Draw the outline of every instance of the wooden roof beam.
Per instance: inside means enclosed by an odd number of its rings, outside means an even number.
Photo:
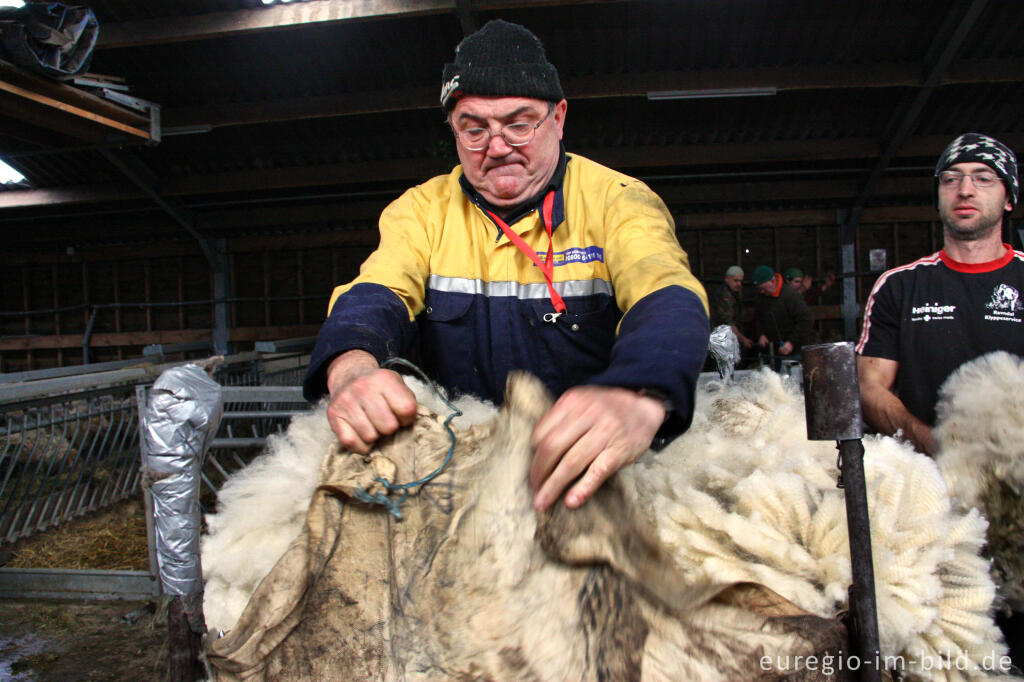
[[[877,157],[877,141],[873,138],[853,138],[844,140],[803,140],[749,144],[670,145],[653,147],[572,149],[598,161],[623,170],[679,166],[692,168],[695,172],[713,165],[769,163],[787,162],[797,164],[813,161],[850,159],[870,161]],[[449,170],[439,158],[416,158],[380,161],[353,162],[304,167],[207,174],[164,179],[160,186],[160,194],[165,197],[185,197],[193,195],[249,191],[256,187],[267,190],[322,186],[333,186],[332,192],[347,182],[365,183],[369,179],[380,182],[393,181],[413,182]],[[137,199],[143,195],[119,184],[0,192],[0,209],[16,209],[37,206]],[[902,147],[901,156],[934,159],[949,142],[949,136],[929,135],[909,138]],[[1012,148],[1024,148],[1024,134],[1006,134],[999,137]]]
[[[0,111],[15,119],[54,130],[74,138],[97,142],[113,135],[147,142],[150,138],[150,121],[148,117],[70,85],[39,76],[7,62],[0,60]]]
[[[748,69],[714,69],[680,72],[660,72],[573,77],[562,80],[569,101],[615,97],[643,97],[649,91],[718,88],[743,88],[773,86],[781,92],[825,89],[914,87],[920,86],[920,65],[913,63],[837,66],[828,65]],[[273,101],[221,104],[175,109],[166,107],[162,112],[164,126],[169,127],[208,125],[215,127],[334,117],[339,116],[437,108],[437,85],[423,87],[353,93],[334,96]],[[941,81],[941,85],[1024,81],[1024,60],[1020,59],[959,61]]]
[[[240,34],[294,28],[312,24],[322,24],[446,13],[455,13],[456,0],[328,0],[311,0],[306,2],[299,2],[193,16],[163,17],[147,20],[121,22],[102,26],[96,48],[104,49],[211,39]],[[474,10],[498,10],[545,5],[593,4],[613,0],[563,0],[559,1],[501,0],[475,0]]]

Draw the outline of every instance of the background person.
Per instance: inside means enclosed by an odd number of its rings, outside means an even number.
[[[810,288],[811,277],[805,277],[803,270],[797,267],[789,267],[783,273],[783,277],[784,281],[791,285],[796,291],[802,295]]]
[[[1004,144],[984,135],[969,133],[956,138],[940,156],[935,171],[937,209],[944,228],[943,250],[881,274],[866,303],[862,332],[857,346],[859,378],[866,422],[881,433],[894,434],[899,431],[921,452],[933,455],[936,445],[932,434],[938,390],[947,377],[963,363],[996,349],[1024,354],[1024,257],[1002,242],[1002,220],[1015,206],[1018,194],[1016,157]]]
[[[944,236],[943,250],[881,274],[867,301],[861,337],[857,346],[859,383],[865,421],[878,432],[893,435],[898,432],[921,453],[933,455],[937,447],[932,430],[939,387],[962,364],[997,349],[1024,356],[1024,254],[1002,242],[1002,226],[1018,202],[1019,186],[1016,158],[1011,150],[994,138],[969,132],[956,138],[942,153],[935,168],[935,198]],[[1009,617],[1000,612],[996,617],[1009,645],[1011,658],[1017,667],[1024,667],[1024,614],[1014,611]]]
[[[743,309],[741,291],[744,272],[740,266],[732,265],[725,272],[723,282],[712,287],[709,293],[710,324],[711,330],[723,324],[731,327],[743,349],[749,349],[753,347],[753,341],[741,332]]]
[[[770,343],[774,345],[776,355],[789,356],[799,351],[802,346],[815,342],[812,314],[799,293],[794,287],[784,281],[782,276],[766,265],[758,265],[755,269],[752,277],[757,293],[755,300],[755,313],[759,347],[767,348]]]

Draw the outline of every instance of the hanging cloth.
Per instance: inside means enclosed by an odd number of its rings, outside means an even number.
[[[522,237],[513,230],[498,216],[490,210],[484,209],[485,211],[510,241],[534,263],[541,271],[545,278],[551,301],[556,313],[549,321],[554,322],[558,316],[566,311],[566,306],[562,298],[555,289],[553,285],[553,245],[552,236],[553,230],[552,219],[555,191],[551,189],[545,197],[542,203],[541,216],[549,241],[546,259],[542,261],[536,252],[526,244]]]

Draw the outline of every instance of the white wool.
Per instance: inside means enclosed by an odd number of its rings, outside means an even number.
[[[206,515],[207,533],[201,540],[201,559],[205,584],[204,611],[208,628],[225,631],[235,623],[258,584],[270,571],[302,528],[308,506],[317,482],[321,461],[335,438],[326,418],[326,400],[311,413],[294,418],[285,433],[269,435],[264,452],[243,469],[229,477],[218,493],[216,512]],[[464,414],[452,420],[452,427],[457,431],[492,419],[496,412],[493,405],[471,398],[461,398],[453,404]],[[434,392],[416,378],[404,377],[419,402],[439,414],[446,415],[452,412]]]
[[[1000,600],[1015,611],[1024,609],[1024,449],[1024,358],[1001,351],[985,355],[962,366],[948,378],[940,389],[935,434],[939,449],[936,460],[950,486],[953,495],[963,509],[976,508],[990,520],[986,553],[993,558],[993,572],[999,585]]]
[[[333,436],[325,416],[325,407],[321,406],[316,412],[294,418],[286,432],[268,437],[265,452],[243,469],[230,477],[219,491],[216,513],[206,515],[207,533],[201,540],[201,559],[205,581],[204,610],[209,628],[227,629],[237,620],[252,592],[281,556],[301,528],[316,483],[320,463]]]
[[[692,427],[660,453],[650,452],[620,474],[670,550],[687,585],[749,580],[767,586],[811,613],[829,618],[845,608],[851,576],[844,500],[836,485],[836,444],[807,441],[802,396],[790,382],[765,370],[731,385],[711,384],[700,389]],[[903,656],[909,679],[960,680],[958,671],[922,670],[915,662],[964,653],[976,664],[987,654],[1005,652],[988,612],[995,592],[986,561],[978,556],[987,524],[976,511],[956,511],[935,463],[892,438],[872,437],[864,441],[882,653]],[[218,514],[209,517],[211,536],[203,544],[204,575],[207,581],[205,606],[208,626],[226,629],[234,623],[251,593],[301,527],[322,456],[332,439],[322,407],[311,416],[296,419],[285,435],[274,440],[267,453],[223,489]],[[454,423],[461,428],[493,418],[495,407],[464,398],[457,404],[467,415]],[[418,398],[440,414],[449,414],[448,408],[417,386]]]
[[[699,390],[694,425],[660,453],[648,453],[622,475],[633,478],[638,502],[658,527],[661,539],[669,545],[688,585],[745,579],[763,584],[816,615],[829,617],[846,608],[851,574],[844,497],[836,487],[836,443],[808,441],[802,396],[789,380],[764,370],[726,387],[716,382]],[[882,654],[903,656],[910,678],[957,680],[956,671],[922,671],[920,661],[938,661],[940,655],[965,653],[974,664],[982,664],[985,655],[1005,652],[988,612],[995,592],[984,560],[978,557],[987,522],[976,512],[955,510],[936,464],[893,438],[871,437],[863,440]]]
[[[990,477],[1005,482],[1018,496],[1024,493],[1024,359],[1000,350],[981,357],[961,367],[949,377],[940,389],[935,434],[940,446],[940,453],[937,458],[955,496],[966,506],[979,506],[982,502]]]

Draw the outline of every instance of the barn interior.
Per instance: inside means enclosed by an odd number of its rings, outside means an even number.
[[[161,365],[225,355],[209,367],[222,387],[223,422],[210,444],[201,478],[203,512],[212,511],[217,489],[296,413],[309,409],[296,390],[333,287],[351,279],[378,242],[377,216],[407,188],[451,169],[458,159],[438,102],[442,69],[463,37],[496,17],[525,25],[541,38],[567,95],[566,149],[643,180],[667,203],[694,274],[709,287],[733,264],[745,269],[744,300],[755,297],[749,278],[756,265],[799,267],[818,281],[835,272],[839,286],[812,308],[823,341],[855,340],[869,291],[881,271],[937,251],[944,236],[934,205],[934,165],[942,149],[960,133],[980,131],[1024,152],[1024,15],[1017,0],[877,1],[748,0],[81,0],[95,16],[97,32],[86,67],[72,77],[54,78],[0,57],[0,157],[17,175],[0,186],[0,533],[0,597],[151,600],[159,594],[151,515],[143,520],[141,419]],[[130,524],[135,543],[107,564],[78,531],[84,516],[110,534],[111,516]],[[53,679],[118,670],[122,678],[146,678],[83,647]],[[1004,224],[1004,241],[1022,249],[1019,208]],[[55,562],[30,553],[50,545]]]
[[[692,1],[322,0],[265,3],[260,0],[89,0],[100,30],[85,75],[59,82],[7,63],[0,65],[0,158],[25,177],[0,187],[0,226],[4,242],[0,326],[0,371],[9,373],[133,358],[149,345],[196,355],[251,350],[254,343],[315,336],[333,286],[348,281],[377,242],[376,218],[404,189],[451,168],[456,161],[452,137],[438,105],[441,69],[462,37],[494,17],[524,24],[539,35],[559,72],[568,100],[566,148],[646,181],[668,204],[694,273],[706,284],[718,282],[728,266],[800,267],[820,280],[830,269],[840,275],[837,298],[814,311],[826,340],[854,339],[867,293],[880,271],[938,250],[942,235],[932,200],[932,167],[945,144],[964,131],[986,132],[1016,150],[1024,149],[1022,12],[1013,0],[935,2]],[[1004,241],[1021,244],[1009,220]]]

